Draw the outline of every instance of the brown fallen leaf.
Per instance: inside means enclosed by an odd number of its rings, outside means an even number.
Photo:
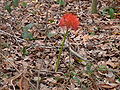
[[[27,80],[23,77],[21,77],[19,81],[19,86],[20,90],[30,90],[30,86],[28,80]]]
[[[100,88],[109,89],[113,89],[119,86],[117,85],[119,84],[100,84],[98,85]]]
[[[114,63],[112,61],[108,61],[105,63],[113,68],[115,68],[120,64],[118,62]]]
[[[2,30],[6,30],[7,29],[7,25],[6,24],[2,24],[1,26],[0,24],[0,29]]]

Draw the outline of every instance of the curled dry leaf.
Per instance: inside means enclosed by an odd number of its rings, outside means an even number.
[[[0,29],[2,30],[6,30],[7,29],[7,25],[6,24],[2,24],[1,26],[0,24]]]
[[[113,89],[119,86],[118,84],[113,83],[111,84],[99,84],[99,87],[106,89]]]
[[[21,90],[29,90],[30,88],[29,82],[23,77],[21,77],[19,81],[19,85],[18,85],[20,89]]]
[[[113,68],[115,68],[119,66],[119,64],[120,63],[116,62],[115,63],[111,61],[108,61],[105,63]]]

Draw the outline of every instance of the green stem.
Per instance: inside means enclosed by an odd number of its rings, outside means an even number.
[[[97,13],[97,0],[92,0],[92,12],[93,14]]]
[[[55,65],[55,72],[59,71],[58,70],[59,65],[60,63],[60,59],[63,49],[65,41],[67,38],[69,31],[65,31],[67,32],[64,34],[64,38],[62,42],[61,48],[59,49],[59,53],[58,58]]]

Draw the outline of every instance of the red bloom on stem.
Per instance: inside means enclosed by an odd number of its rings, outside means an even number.
[[[75,30],[77,30],[79,25],[80,25],[80,24],[79,20],[77,16],[71,13],[66,13],[68,14],[64,14],[60,20],[59,26],[63,27],[66,26],[67,28],[71,28]]]

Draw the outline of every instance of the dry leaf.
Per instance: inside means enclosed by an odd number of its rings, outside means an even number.
[[[89,41],[88,40],[92,37],[89,35],[85,35],[81,38],[83,38],[83,42]]]
[[[114,63],[112,61],[108,61],[105,63],[113,68],[115,68],[120,64],[118,62]]]
[[[100,89],[101,88],[108,89],[112,89],[117,87],[119,85],[117,84],[99,84]]]
[[[38,2],[38,0],[32,0],[32,2]]]
[[[19,86],[20,90],[30,90],[30,86],[28,80],[27,80],[23,77],[21,77],[19,81]]]

